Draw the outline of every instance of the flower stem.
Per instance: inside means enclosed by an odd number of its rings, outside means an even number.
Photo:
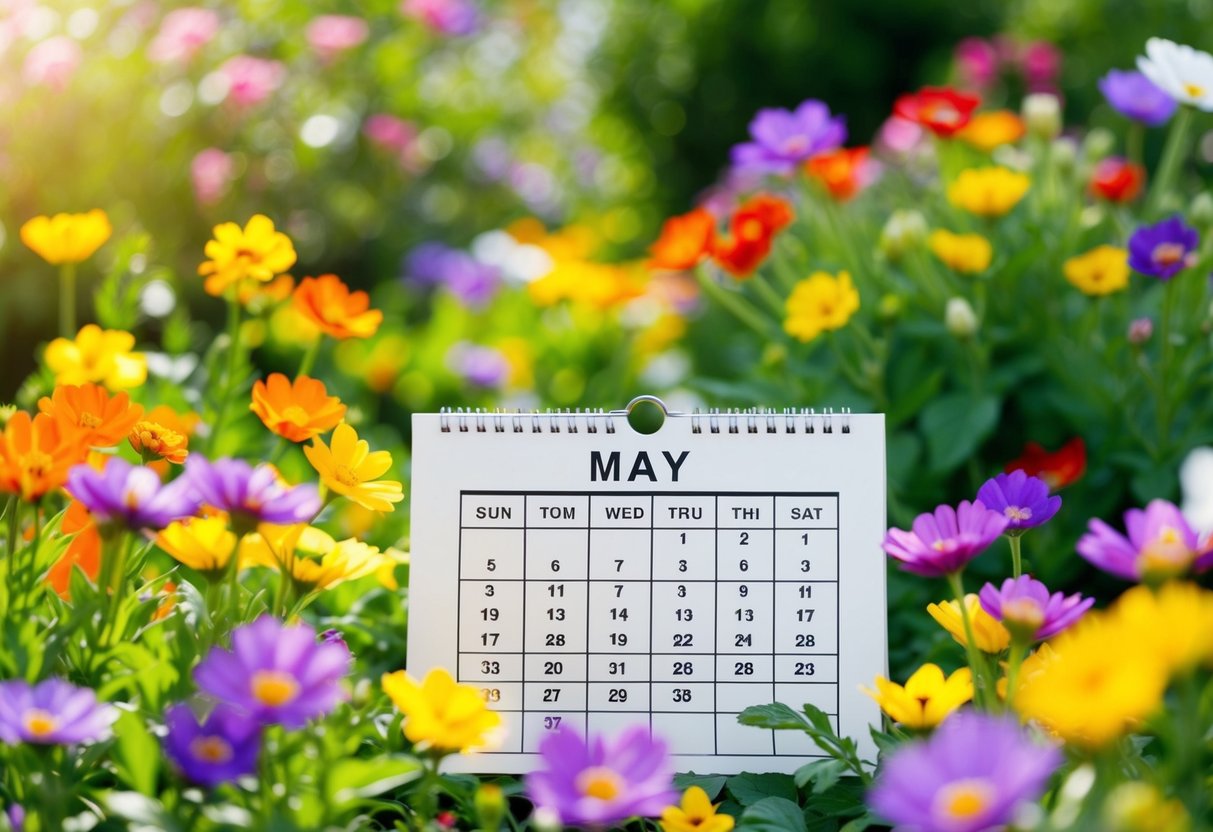
[[[1017,535],[1008,536],[1012,559],[1013,578],[1019,578],[1022,574],[1021,536]]]
[[[228,299],[227,333],[228,337],[228,361],[226,373],[220,387],[221,392],[216,401],[216,414],[207,443],[207,454],[212,453],[226,417],[230,397],[234,387],[235,377],[239,370],[240,356],[241,306],[234,293]]]
[[[1013,705],[1018,676],[1023,662],[1028,645],[1021,643],[1018,639],[1014,639],[1011,644],[1009,656],[1007,678],[1006,705],[1008,712],[1013,712]]]
[[[1158,453],[1161,458],[1165,458],[1170,438],[1170,393],[1169,378],[1173,347],[1171,340],[1172,316],[1173,318],[1176,279],[1172,279],[1165,284],[1160,320],[1160,358],[1158,372],[1158,389],[1156,393],[1157,401]]]
[[[116,634],[116,621],[121,611],[122,594],[126,584],[126,566],[133,538],[131,532],[123,531],[106,541],[111,551],[102,555],[106,560],[100,585],[102,592],[108,592],[103,620],[100,642],[103,647],[110,645],[112,639]]]
[[[317,335],[313,341],[308,347],[304,353],[296,378],[308,374],[313,367],[318,356],[320,346],[322,339],[322,335]]]
[[[771,333],[766,321],[760,312],[741,297],[728,291],[718,284],[702,267],[697,272],[700,284],[707,295],[743,323],[765,338],[769,338]]]
[[[1161,201],[1173,188],[1185,155],[1194,110],[1187,106],[1180,106],[1178,113],[1170,129],[1157,172],[1150,190],[1148,202],[1149,213],[1154,213],[1159,209]]]
[[[60,268],[59,327],[59,333],[63,338],[72,339],[77,335],[76,320],[76,263],[62,263]]]
[[[984,664],[981,660],[977,650],[974,633],[965,599],[962,576],[960,570],[949,574],[947,578],[953,595],[958,603],[965,636],[965,646],[966,654],[973,678],[975,693],[975,702],[989,711],[989,700],[983,672]]]

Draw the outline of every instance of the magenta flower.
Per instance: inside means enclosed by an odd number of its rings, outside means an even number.
[[[22,679],[0,683],[0,741],[10,745],[25,743],[41,745],[71,745],[100,740],[108,736],[110,727],[120,714],[113,706],[98,702],[93,689],[77,687],[60,678],[49,678],[32,687]]]
[[[28,86],[44,86],[59,91],[64,90],[76,72],[83,58],[82,49],[76,40],[66,36],[55,36],[42,41],[30,49],[25,58],[22,69],[22,78]]]
[[[186,7],[170,11],[164,18],[157,34],[150,44],[148,50],[148,59],[158,63],[188,63],[219,31],[220,19],[217,13],[210,9],[195,7]]]
[[[1002,473],[984,483],[978,491],[977,497],[988,509],[999,512],[1008,519],[1006,534],[1011,535],[1021,534],[1028,529],[1042,525],[1054,516],[1061,506],[1061,497],[1049,495],[1049,486],[1043,479],[1027,475],[1023,470],[1016,470],[1010,473]]]
[[[247,108],[260,104],[282,85],[286,78],[286,68],[281,62],[247,55],[236,55],[224,63],[218,71],[227,83],[227,97],[238,106]]]
[[[1126,117],[1152,127],[1162,126],[1171,118],[1178,106],[1177,102],[1140,72],[1133,70],[1128,71],[1110,70],[1098,83],[1099,88],[1108,102],[1117,112]]]
[[[973,87],[980,90],[989,87],[997,78],[999,67],[999,56],[996,49],[989,41],[976,37],[968,37],[961,40],[954,49],[953,59],[966,87]]]
[[[115,528],[160,530],[174,521],[195,515],[200,507],[189,481],[182,477],[164,485],[157,473],[148,467],[132,464],[119,457],[111,457],[101,472],[86,464],[77,465],[69,470],[66,487],[70,494],[84,505],[97,525],[104,528]]]
[[[988,832],[1009,825],[1019,804],[1035,800],[1043,791],[1050,776],[1063,760],[1059,749],[1034,743],[1013,720],[963,710],[949,717],[929,739],[905,744],[885,759],[878,779],[866,798],[873,811],[899,829],[916,832]]]
[[[916,518],[910,531],[889,528],[883,546],[886,553],[900,562],[905,571],[929,577],[940,577],[957,572],[984,550],[1006,530],[1009,519],[999,512],[990,510],[979,500],[971,503],[965,500],[955,509],[947,505],[941,505],[932,513],[923,513]]]
[[[1143,509],[1131,509],[1125,513],[1127,536],[1120,534],[1098,518],[1090,520],[1088,533],[1079,540],[1076,549],[1081,556],[1100,569],[1127,580],[1162,579],[1184,574],[1189,571],[1202,572],[1213,566],[1213,547],[1203,545],[1177,506],[1164,500],[1153,500]]]
[[[362,44],[368,37],[369,27],[366,21],[360,17],[344,15],[321,15],[310,21],[305,30],[305,36],[310,47],[324,60],[331,60],[341,53]]]
[[[404,0],[400,7],[401,13],[425,23],[429,28],[441,34],[452,36],[463,36],[472,34],[477,29],[479,22],[479,14],[475,4],[467,0]]]
[[[1048,639],[1077,622],[1094,603],[1094,598],[1084,598],[1077,593],[1067,597],[1061,591],[1051,594],[1043,583],[1027,575],[1016,578],[1007,578],[1000,589],[988,582],[979,593],[981,606],[990,615],[1001,622],[1015,635],[1023,634],[1027,639],[1038,641]]]
[[[221,703],[214,708],[206,719],[200,722],[188,704],[179,703],[166,710],[165,720],[168,733],[164,740],[165,752],[186,779],[206,787],[213,787],[256,772],[261,735],[260,723],[228,705]]]
[[[241,709],[262,724],[281,724],[289,728],[297,728],[330,712],[343,697],[341,681],[350,670],[350,652],[342,645],[318,642],[315,630],[305,624],[287,626],[271,616],[263,616],[254,622],[236,629],[232,635],[232,651],[214,648],[194,670],[194,678],[200,689],[225,703]]]
[[[191,180],[196,199],[200,205],[210,205],[220,201],[227,192],[235,173],[235,163],[231,155],[217,148],[211,147],[203,150],[194,156],[190,165]]]
[[[539,747],[543,767],[526,778],[527,793],[535,806],[555,813],[561,824],[603,827],[634,817],[654,817],[678,799],[672,783],[674,771],[664,742],[651,737],[647,726],[635,726],[624,730],[612,741],[600,736],[584,738],[575,730],[563,729],[545,738]]]
[[[847,135],[844,116],[831,116],[828,106],[821,101],[810,99],[802,103],[793,111],[769,108],[760,110],[748,126],[752,141],[734,146],[731,152],[732,163],[735,168],[760,173],[788,174],[794,171],[797,165],[816,155],[842,146]]]
[[[1197,230],[1186,225],[1180,216],[1176,215],[1152,225],[1137,229],[1129,239],[1128,247],[1129,251],[1128,264],[1132,269],[1145,275],[1167,280],[1194,264],[1200,236]]]
[[[291,487],[280,481],[278,473],[272,465],[264,464],[253,467],[243,460],[226,458],[209,461],[197,454],[190,454],[186,461],[184,479],[190,483],[197,498],[204,504],[229,513],[236,528],[248,530],[263,522],[284,525],[307,522],[313,519],[323,506],[316,487],[309,483]]]

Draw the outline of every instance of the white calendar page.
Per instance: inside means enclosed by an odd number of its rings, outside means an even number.
[[[883,415],[858,415],[827,417],[669,416],[655,435],[636,434],[623,416],[417,414],[413,417],[412,514],[408,668],[416,678],[439,666],[478,688],[503,717],[506,734],[497,748],[448,760],[449,770],[485,773],[525,773],[536,767],[539,742],[559,726],[609,733],[640,723],[667,740],[679,770],[706,773],[791,772],[822,754],[802,733],[741,726],[736,717],[747,706],[779,701],[798,709],[808,701],[832,716],[836,728],[873,754],[867,725],[879,723],[878,707],[857,689],[887,671],[885,564],[880,545],[885,528],[885,452]]]

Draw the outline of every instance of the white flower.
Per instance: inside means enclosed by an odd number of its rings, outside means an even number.
[[[1028,131],[1033,135],[1046,139],[1052,139],[1060,134],[1062,127],[1061,105],[1057,96],[1049,93],[1033,93],[1025,97],[1022,104],[1022,115]]]
[[[1181,465],[1180,478],[1183,495],[1182,512],[1190,524],[1203,533],[1213,532],[1213,447],[1200,447],[1192,450]]]
[[[1138,69],[1155,84],[1178,102],[1192,105],[1204,111],[1213,111],[1213,55],[1166,39],[1150,38],[1146,45],[1146,56],[1137,58]]]
[[[973,308],[966,299],[959,297],[952,297],[947,302],[945,310],[945,325],[950,333],[959,338],[968,338],[975,334],[979,327],[979,321]]]

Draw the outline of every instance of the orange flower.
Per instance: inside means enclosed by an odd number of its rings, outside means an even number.
[[[774,235],[792,222],[794,215],[790,206],[786,201],[767,194],[758,194],[740,205],[733,213],[730,223],[730,236],[718,240],[713,249],[713,257],[722,268],[735,277],[742,279],[749,278],[770,252]]]
[[[258,380],[253,387],[250,408],[271,431],[293,442],[305,442],[334,428],[344,418],[346,407],[337,396],[328,396],[325,385],[320,381],[301,374],[292,384],[284,374],[274,373],[265,381]]]
[[[1086,454],[1085,443],[1080,436],[1063,445],[1058,451],[1051,453],[1035,442],[1027,443],[1021,456],[1007,464],[1005,471],[1022,470],[1030,476],[1039,476],[1055,491],[1076,481],[1084,474],[1086,465]]]
[[[160,460],[176,464],[183,464],[188,456],[188,436],[159,423],[149,420],[144,420],[135,424],[129,435],[129,440],[132,447],[143,459],[145,463]]]
[[[848,200],[867,184],[870,177],[869,148],[865,147],[841,148],[814,156],[805,163],[805,170],[808,175],[820,181],[834,198],[841,201]]]
[[[989,153],[1000,146],[1018,141],[1025,133],[1024,123],[1015,113],[1005,110],[997,110],[974,115],[969,123],[955,135],[969,145]]]
[[[75,535],[63,554],[51,568],[46,577],[47,582],[57,594],[65,600],[70,600],[70,583],[73,569],[78,566],[91,581],[96,581],[100,570],[101,540],[96,526],[84,505],[73,499],[69,504],[61,523],[60,529],[62,533]]]
[[[352,337],[367,338],[374,335],[383,319],[383,312],[369,308],[369,297],[365,291],[350,291],[337,275],[327,274],[316,278],[305,277],[294,292],[293,301],[294,307],[303,317],[334,338],[341,340]]]
[[[32,418],[27,412],[19,411],[9,420],[0,439],[0,492],[19,494],[23,500],[33,501],[64,485],[69,468],[83,460],[87,453],[87,447],[80,443],[74,431],[66,435],[55,419],[43,412]]]
[[[715,219],[706,209],[697,208],[689,213],[667,219],[663,225],[660,236],[650,249],[652,256],[648,264],[650,269],[679,271],[693,268],[709,254],[713,246],[715,235]]]
[[[120,443],[144,412],[142,406],[130,402],[128,394],[124,392],[111,396],[105,388],[92,382],[79,385],[63,385],[56,387],[51,396],[41,398],[38,403],[40,411],[51,416],[59,425],[64,434],[78,432],[80,443],[90,447],[109,447]]]

